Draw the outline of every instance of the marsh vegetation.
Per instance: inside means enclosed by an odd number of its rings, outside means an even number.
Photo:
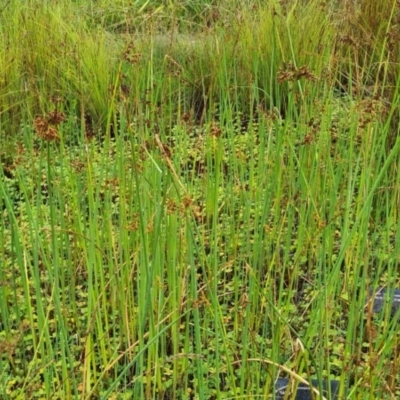
[[[232,0],[164,1],[86,0],[8,0],[0,9],[0,398],[5,399],[273,399],[277,378],[290,378],[289,400],[299,383],[337,379],[341,399],[395,399],[400,397],[398,324],[388,308],[376,314],[367,296],[371,287],[399,287],[400,222],[399,215],[400,183],[399,99],[400,9],[397,0],[324,2],[313,0],[292,1]]]

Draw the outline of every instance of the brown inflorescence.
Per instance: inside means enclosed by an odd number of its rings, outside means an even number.
[[[59,124],[65,120],[65,115],[61,112],[54,110],[47,115],[47,117],[41,116],[36,117],[33,122],[34,128],[39,137],[45,140],[50,141],[59,140],[59,136],[57,128]]]
[[[285,65],[285,69],[278,71],[278,77],[277,79],[279,84],[280,84],[286,81],[295,81],[304,78],[310,81],[314,81],[318,80],[317,76],[310,71],[307,66],[303,66],[297,69],[293,64],[289,63]]]

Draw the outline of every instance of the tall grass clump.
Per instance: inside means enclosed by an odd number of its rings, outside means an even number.
[[[340,81],[346,86],[348,91],[358,96],[367,96],[373,94],[384,96],[390,101],[392,96],[398,73],[398,50],[395,44],[398,39],[399,7],[396,1],[386,0],[378,5],[371,1],[355,2],[345,2],[345,6],[337,12],[337,19],[336,26],[339,33],[337,38],[338,60],[342,64],[341,69],[343,75]]]
[[[375,313],[370,296],[382,288],[398,288],[399,220],[398,216],[400,144],[396,125],[399,81],[395,73],[397,54],[388,50],[388,33],[397,8],[385,1],[386,22],[372,24],[375,7],[368,2],[321,5],[318,1],[240,2],[234,11],[231,2],[115,2],[74,1],[13,3],[1,13],[0,101],[1,105],[0,234],[0,393],[3,399],[202,399],[280,398],[275,391],[277,378],[287,379],[286,398],[293,398],[298,384],[313,384],[316,397],[335,398],[331,390],[322,392],[326,382],[337,381],[341,399],[399,397],[397,312],[393,314],[389,298],[380,313]],[[369,26],[375,33],[368,46],[350,48],[343,35],[362,36]],[[333,18],[346,12],[355,18],[339,22]],[[372,94],[363,87],[371,82],[375,84]],[[391,90],[390,102],[385,90]]]
[[[17,132],[21,123],[49,110],[54,99],[70,112],[79,114],[82,109],[88,112],[97,123],[104,121],[111,101],[111,85],[114,80],[113,75],[116,49],[111,38],[101,31],[88,31],[83,18],[74,11],[71,4],[64,3],[53,5],[44,5],[39,2],[28,2],[23,4],[13,3],[2,12],[2,35],[1,100],[3,136],[7,136],[4,132]]]

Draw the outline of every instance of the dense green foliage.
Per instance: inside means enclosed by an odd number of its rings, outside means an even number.
[[[293,391],[298,383],[331,379],[339,381],[342,399],[394,399],[400,396],[398,324],[389,307],[375,315],[367,295],[371,288],[399,286],[400,223],[398,207],[400,196],[398,121],[399,117],[399,5],[395,0],[334,2],[325,4],[317,0],[279,1],[146,1],[103,0],[9,1],[0,8],[0,389],[0,399],[273,399],[276,378],[289,377]]]

